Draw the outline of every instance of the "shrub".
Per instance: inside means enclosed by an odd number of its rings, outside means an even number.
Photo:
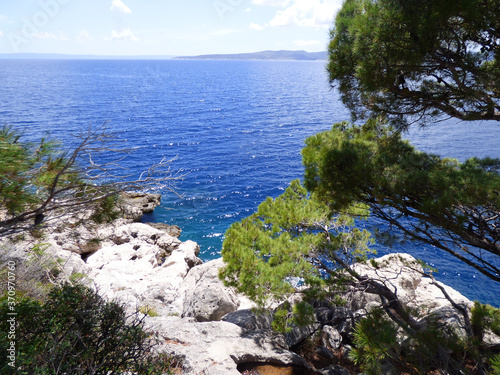
[[[127,372],[139,374],[169,374],[174,364],[173,359],[165,355],[157,357],[150,353],[156,342],[143,328],[143,319],[136,314],[128,317],[122,305],[112,302],[106,302],[92,290],[81,285],[73,286],[67,284],[52,289],[46,301],[42,302],[32,298],[20,296],[16,302],[16,326],[15,337],[17,355],[16,362],[17,369],[8,365],[7,351],[11,341],[7,334],[10,327],[6,318],[0,322],[0,374],[38,374],[42,375],[62,374],[109,375]],[[10,309],[5,294],[0,301],[0,313],[4,318]]]
[[[396,357],[396,353],[395,349],[398,345],[396,339],[397,329],[394,323],[382,317],[380,310],[375,310],[372,316],[368,316],[362,319],[356,324],[354,332],[354,340],[355,348],[350,352],[349,356],[356,364],[361,366],[362,370],[369,375],[382,373],[382,362],[390,359]]]
[[[490,364],[491,362],[491,374],[494,375],[500,375],[500,354],[492,358]]]
[[[493,306],[482,304],[476,301],[471,311],[471,322],[474,328],[476,335],[481,339],[486,329],[489,329],[495,333],[495,334],[500,336],[500,309],[494,308]]]
[[[10,270],[7,265],[11,263],[15,263],[15,287],[17,296],[26,296],[38,300],[44,300],[53,286],[57,284],[57,279],[61,272],[62,267],[55,258],[47,254],[48,244],[38,243],[30,247],[28,251],[16,253],[16,249],[9,246],[0,246],[0,280],[6,280]],[[0,297],[7,291],[7,283],[4,282],[0,284]]]
[[[99,201],[97,201],[94,207],[94,212],[91,216],[90,219],[98,224],[115,221],[120,215],[120,211],[117,205],[117,195],[112,195],[102,199]]]

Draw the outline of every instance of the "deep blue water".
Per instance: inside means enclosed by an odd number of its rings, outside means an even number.
[[[254,212],[260,202],[268,196],[276,197],[286,188],[291,180],[302,177],[300,151],[307,136],[330,128],[334,122],[350,119],[348,113],[339,101],[337,93],[329,88],[323,62],[266,61],[0,61],[0,124],[11,124],[23,130],[27,137],[35,139],[46,131],[70,145],[73,141],[69,134],[94,124],[98,125],[108,121],[111,129],[122,132],[121,137],[128,140],[128,145],[138,149],[125,163],[135,172],[146,169],[152,162],[177,156],[171,167],[189,173],[176,189],[185,197],[181,199],[171,194],[164,194],[161,207],[146,219],[178,225],[183,229],[182,240],[192,239],[201,245],[201,258],[206,260],[219,257],[224,233],[230,224]],[[408,136],[419,149],[464,160],[472,156],[500,157],[500,123],[460,124],[450,120],[425,129],[413,129]],[[429,247],[412,243],[391,249],[376,245],[380,255],[393,251],[404,251],[426,260],[439,269],[438,278],[457,289],[470,298],[500,306],[498,286],[464,264]]]

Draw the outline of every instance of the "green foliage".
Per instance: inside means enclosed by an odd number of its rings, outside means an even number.
[[[500,235],[496,229],[500,224],[500,194],[500,176],[496,170],[500,161],[493,159],[470,159],[463,163],[450,159],[417,151],[384,121],[373,119],[361,126],[342,123],[335,124],[331,130],[314,135],[306,140],[306,146],[302,151],[305,168],[305,187],[318,195],[333,212],[358,202],[368,205],[372,213],[396,227],[410,237],[424,241],[453,254],[494,280],[500,281],[499,270],[494,261],[482,256],[485,250],[494,257],[498,256]]]
[[[344,104],[350,109],[354,120],[383,114],[399,127],[405,127],[414,121],[428,122],[443,113],[463,120],[500,119],[499,91],[500,73],[498,36],[500,28],[500,5],[497,0],[407,0],[403,1],[381,0],[346,0],[337,15],[330,39],[328,68],[331,82],[337,84]]]
[[[500,309],[494,307],[486,304],[482,304],[475,300],[474,306],[471,310],[471,323],[479,339],[482,339],[484,332],[488,329],[500,337]]]
[[[69,277],[70,282],[78,282],[86,278],[88,276],[82,273],[77,272],[72,274],[71,273],[70,279]]]
[[[468,345],[468,338],[460,335],[441,322],[428,318],[425,327],[407,341],[405,350],[402,354],[403,359],[415,368],[419,369],[419,373],[427,373],[435,368],[446,370],[451,373],[460,373],[467,367],[466,362],[469,361],[478,365],[481,363],[481,359],[477,357],[476,347]]]
[[[170,373],[173,362],[170,358],[164,356],[156,360],[150,352],[154,343],[142,327],[142,321],[137,316],[127,317],[122,306],[112,302],[106,302],[93,291],[83,286],[64,285],[53,289],[45,302],[26,297],[18,296],[16,303],[16,365],[17,369],[8,365],[6,353],[10,340],[7,335],[9,328],[5,318],[0,323],[1,328],[0,339],[0,372],[7,374],[114,374],[130,371],[140,374],[159,374]],[[6,295],[0,301],[0,313],[5,317],[8,311]]]
[[[495,172],[486,171],[481,161],[476,158],[471,159],[462,164],[455,160],[417,151],[396,132],[391,131],[383,121],[372,120],[361,126],[351,125],[344,123],[335,124],[331,130],[308,138],[303,153],[305,169],[305,186],[310,190],[319,192],[333,208],[337,209],[356,201],[375,201],[398,207],[406,201],[413,205],[419,204],[419,211],[436,211],[451,210],[458,205],[482,206],[491,204],[500,209],[500,197],[495,193],[500,187],[500,176]]]
[[[117,219],[120,215],[120,211],[117,205],[118,195],[110,195],[98,201],[94,205],[94,211],[90,219],[99,224],[110,222]]]
[[[138,311],[139,313],[150,316],[150,317],[154,317],[159,315],[157,311],[153,308],[147,305],[146,305],[138,307]]]
[[[40,243],[32,246],[25,258],[18,259],[12,257],[12,248],[6,247],[0,248],[0,279],[7,280],[7,276],[10,270],[8,266],[15,264],[15,276],[16,295],[20,295],[40,300],[44,300],[52,288],[57,284],[63,280],[60,276],[62,272],[61,260],[53,257],[46,252],[48,244]],[[0,283],[0,296],[7,292],[7,283]]]
[[[340,279],[347,276],[338,269],[338,259],[349,263],[364,258],[368,250],[369,234],[353,226],[353,218],[348,214],[365,212],[362,206],[351,206],[342,213],[335,216],[330,215],[325,205],[308,194],[299,181],[293,181],[281,196],[275,199],[269,198],[260,205],[256,213],[232,225],[227,232],[222,251],[222,255],[226,265],[219,274],[226,284],[235,287],[260,305],[265,305],[266,302],[278,301],[294,292],[294,284],[301,284],[307,288],[309,292],[319,294],[330,292],[328,288],[336,286]]]
[[[306,326],[314,323],[314,308],[311,304],[306,301],[300,301],[294,304],[292,308],[292,312],[294,320],[293,321],[295,325],[300,326]]]
[[[477,343],[470,342],[465,338],[450,330],[439,321],[428,316],[423,326],[411,335],[404,335],[395,323],[387,318],[380,309],[376,309],[357,323],[354,330],[353,339],[354,348],[348,356],[367,374],[384,374],[383,364],[390,364],[405,373],[411,373],[426,374],[438,369],[452,373],[467,373],[465,369],[473,363],[480,368],[482,359],[478,351]]]
[[[39,143],[21,142],[21,134],[10,127],[3,127],[0,132],[0,207],[4,207],[9,215],[18,215],[31,210],[35,210],[54,194],[54,186],[62,191],[76,184],[82,183],[80,179],[80,174],[78,170],[68,169],[68,158],[61,150],[57,142],[43,138]]]
[[[381,362],[397,357],[396,349],[398,345],[396,341],[397,329],[396,325],[392,322],[382,317],[380,310],[375,310],[372,315],[363,318],[356,324],[353,336],[353,340],[355,346],[349,354],[350,358],[358,365],[360,365],[362,370],[369,375],[375,375],[382,374]]]
[[[47,250],[50,246],[50,244],[46,243],[37,243],[32,246],[31,251],[32,255],[33,255],[39,258],[44,256],[45,255]]]
[[[314,307],[306,301],[300,301],[292,305],[290,302],[286,301],[281,304],[274,310],[273,319],[271,325],[273,329],[279,332],[286,333],[290,332],[294,326],[306,326],[314,323]]]
[[[491,375],[500,375],[500,353],[492,358],[490,362],[491,368]]]
[[[49,157],[53,153],[55,145],[53,142],[47,142],[43,140],[37,145],[30,143],[20,143],[21,136],[10,127],[3,127],[0,131],[0,207],[5,207],[9,214],[15,214],[20,212],[28,207],[31,207],[39,201],[38,195],[40,190],[47,186],[47,181],[50,179],[51,171],[58,163]],[[50,164],[51,168],[43,166],[46,162]]]
[[[271,325],[273,329],[279,332],[285,333],[290,331],[291,314],[290,313],[291,306],[289,302],[285,302],[285,303],[281,305],[275,310],[272,323]]]

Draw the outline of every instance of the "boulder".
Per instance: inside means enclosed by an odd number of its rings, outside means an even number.
[[[315,323],[304,326],[298,326],[294,324],[289,327],[288,326],[288,330],[285,334],[286,345],[290,348],[298,344],[308,338],[312,336],[320,327],[320,323]]]
[[[426,322],[431,322],[436,325],[441,333],[449,337],[457,337],[461,339],[467,339],[468,335],[467,330],[467,323],[463,314],[455,308],[451,306],[446,306],[441,308],[433,310],[429,315],[425,316],[422,320]]]
[[[268,330],[245,333],[242,328],[234,324],[222,321],[204,322],[197,322],[193,319],[174,317],[146,317],[146,328],[154,332],[158,332],[160,339],[160,347],[156,349],[161,352],[171,353],[183,360],[183,374],[230,375],[239,375],[238,366],[242,366],[247,363],[269,364],[281,366],[292,366],[301,368],[305,370],[311,368],[300,356],[287,350],[283,336]]]
[[[340,333],[334,328],[326,325],[322,327],[322,331],[323,345],[332,349],[333,350],[339,349],[342,343],[342,337]]]
[[[251,309],[242,309],[237,311],[229,313],[222,318],[222,322],[223,321],[229,322],[237,325],[242,328],[246,332],[261,330],[270,330],[273,319],[273,313],[269,311],[265,312],[257,312]]]
[[[64,273],[66,278],[69,278],[73,275],[77,275],[83,277],[89,273],[90,269],[85,263],[80,256],[72,252],[61,250],[57,250],[52,252],[55,259],[59,259],[58,263],[61,267]]]
[[[486,348],[487,348],[492,351],[500,351],[500,336],[496,334],[492,331],[488,329],[484,332],[483,337],[483,342]]]
[[[239,300],[234,290],[224,286],[218,277],[219,270],[223,265],[222,259],[218,259],[206,263],[192,269],[184,280],[184,288],[186,288],[186,292],[184,300],[182,317],[192,317],[199,321],[215,321],[219,320],[225,315],[237,310],[239,306]]]

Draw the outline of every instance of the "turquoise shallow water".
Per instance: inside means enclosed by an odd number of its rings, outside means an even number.
[[[329,88],[323,62],[271,61],[0,61],[0,123],[14,125],[23,129],[27,137],[37,138],[46,131],[68,144],[72,142],[70,134],[90,125],[108,121],[111,129],[122,132],[121,136],[137,151],[126,160],[126,165],[137,173],[163,157],[178,157],[171,166],[189,174],[177,187],[184,199],[165,193],[162,206],[145,219],[179,225],[183,230],[182,240],[191,239],[201,244],[201,258],[208,260],[219,256],[224,233],[230,224],[254,212],[259,203],[268,196],[276,197],[286,188],[291,180],[302,176],[300,151],[307,136],[330,128],[332,123],[350,118],[335,91]],[[419,149],[463,160],[472,156],[500,157],[500,123],[459,124],[450,121],[425,129],[413,129],[408,136]],[[379,254],[395,251],[406,251],[427,260],[439,269],[439,278],[468,296],[500,306],[500,294],[496,285],[462,264],[430,247],[409,243],[392,249],[377,245]],[[384,226],[372,219],[367,226]]]

